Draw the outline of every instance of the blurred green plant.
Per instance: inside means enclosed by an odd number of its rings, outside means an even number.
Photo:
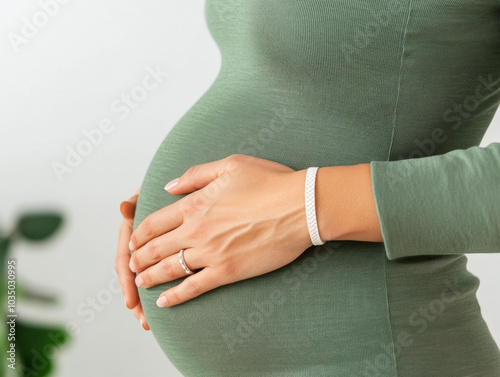
[[[42,242],[54,235],[63,223],[63,218],[59,213],[51,212],[35,212],[22,214],[18,219],[15,228],[9,233],[3,233],[0,229],[0,274],[3,285],[0,291],[1,302],[5,316],[4,324],[0,326],[0,337],[1,365],[0,376],[3,377],[8,370],[13,375],[24,377],[44,377],[49,376],[53,369],[53,360],[55,352],[65,343],[69,340],[69,335],[63,327],[40,324],[24,321],[16,317],[8,317],[17,314],[16,308],[20,300],[48,304],[54,304],[58,302],[56,297],[31,288],[24,284],[20,284],[15,278],[16,263],[15,259],[10,259],[9,250],[16,241],[25,240],[31,242]],[[12,368],[12,362],[9,358],[12,349],[11,344],[15,345],[15,369]],[[15,281],[15,306],[11,305],[13,301],[12,281]],[[8,323],[14,319],[15,327]]]

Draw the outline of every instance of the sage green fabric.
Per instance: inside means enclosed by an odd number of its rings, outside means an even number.
[[[496,0],[390,0],[207,0],[205,10],[208,27],[222,54],[221,70],[214,82],[165,137],[147,171],[139,198],[134,228],[149,214],[183,197],[168,194],[163,188],[167,182],[181,175],[191,166],[242,153],[279,162],[297,170],[309,167],[370,163],[374,193],[385,242],[331,241],[322,246],[309,248],[293,263],[270,273],[215,289],[179,306],[158,309],[155,302],[161,292],[180,283],[182,279],[138,291],[152,332],[165,354],[184,376],[294,377],[299,376],[500,377],[500,352],[481,314],[476,295],[480,280],[468,270],[466,253],[500,253],[500,143],[478,147],[500,102],[500,2]]]

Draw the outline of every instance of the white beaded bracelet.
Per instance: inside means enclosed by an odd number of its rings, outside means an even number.
[[[305,189],[305,203],[307,222],[308,227],[310,236],[312,243],[316,246],[323,245],[325,242],[322,241],[319,235],[317,223],[315,204],[315,188],[316,174],[319,167],[309,167],[306,172]]]

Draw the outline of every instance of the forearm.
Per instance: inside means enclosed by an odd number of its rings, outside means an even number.
[[[383,242],[381,230],[372,189],[370,164],[366,163],[357,165],[322,167],[318,169],[316,180],[316,210],[319,233],[323,241],[336,240],[346,240],[376,242]]]

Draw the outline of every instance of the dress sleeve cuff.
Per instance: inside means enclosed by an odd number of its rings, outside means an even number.
[[[492,143],[485,147],[474,146],[467,149],[454,150],[445,154],[420,158],[392,161],[374,161],[370,162],[373,191],[387,257],[391,260],[403,257],[429,255],[500,252],[500,143]]]

